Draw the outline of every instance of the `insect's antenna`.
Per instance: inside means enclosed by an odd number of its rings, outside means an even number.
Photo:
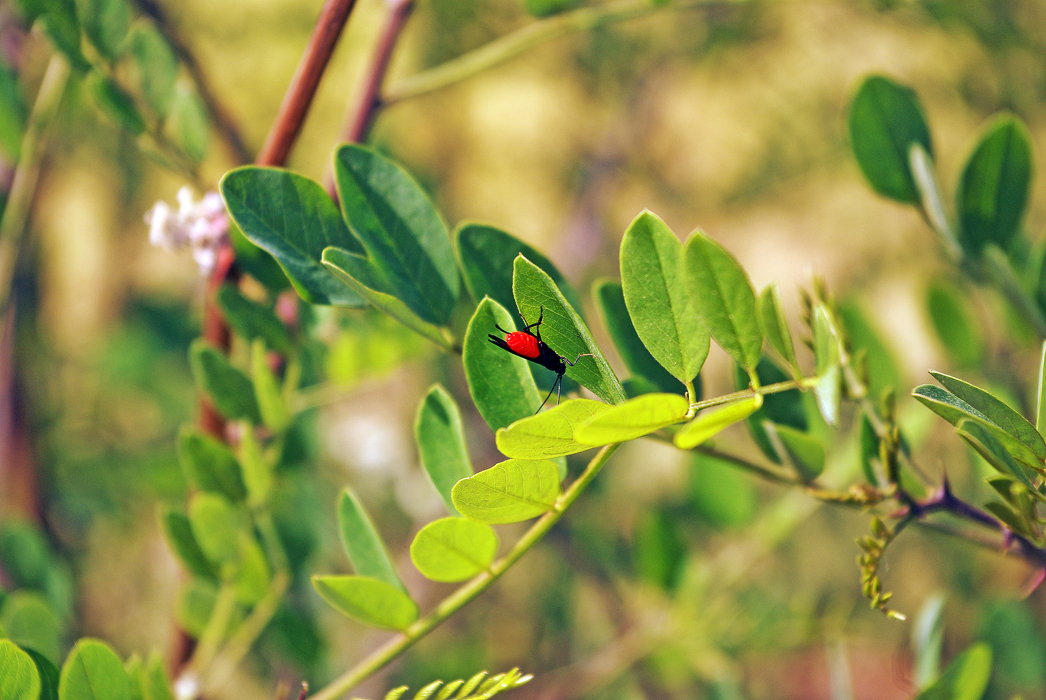
[[[495,328],[503,333],[507,334],[511,332],[500,327],[499,325],[495,324]]]
[[[545,399],[539,407],[535,413],[535,415],[540,411],[550,398],[552,391],[556,390],[558,386],[561,391],[561,384],[563,375],[559,374],[556,381],[548,394]],[[559,398],[560,394],[557,394],[557,405]]]

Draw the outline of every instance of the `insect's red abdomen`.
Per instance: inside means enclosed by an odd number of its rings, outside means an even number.
[[[509,333],[505,336],[505,341],[511,351],[523,357],[530,359],[535,359],[539,357],[540,353],[539,342],[536,336],[525,332],[518,331]]]

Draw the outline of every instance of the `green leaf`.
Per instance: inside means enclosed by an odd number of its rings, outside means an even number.
[[[404,630],[417,619],[419,614],[418,607],[405,592],[383,581],[371,578],[358,576],[328,576],[312,576],[313,585],[322,598],[340,612],[362,624],[383,629]]]
[[[746,273],[735,258],[723,248],[697,230],[683,248],[684,276],[687,292],[698,314],[710,330],[712,338],[740,365],[747,371],[755,370],[762,353],[762,333],[756,308],[755,295]]]
[[[252,381],[255,393],[255,398],[262,421],[269,429],[278,434],[285,430],[290,424],[293,418],[283,387],[270,367],[268,353],[264,342],[259,339],[252,344],[251,362],[252,366]]]
[[[170,120],[175,127],[176,141],[182,150],[194,163],[199,164],[205,159],[210,149],[210,134],[211,124],[207,109],[199,95],[189,86],[176,84],[174,97],[170,113]]]
[[[146,124],[132,97],[111,77],[105,76],[93,71],[88,77],[88,87],[97,104],[105,114],[132,134],[138,136],[146,131]]]
[[[466,447],[460,412],[454,400],[440,384],[431,387],[419,406],[415,423],[415,435],[422,464],[432,483],[445,502],[449,513],[457,515],[451,495],[452,489],[457,482],[472,475],[473,471]]]
[[[567,374],[608,403],[620,403],[627,399],[623,388],[577,312],[572,308],[549,275],[521,255],[514,262],[513,288],[517,306],[522,317],[532,322],[543,317],[543,322],[539,329],[543,341],[555,352],[570,362],[577,362],[576,366],[567,368]],[[580,358],[581,354],[590,354],[594,357]]]
[[[1040,358],[1038,378],[1037,404],[1036,415],[1036,428],[1040,435],[1046,435],[1046,342],[1043,342]]]
[[[804,431],[808,428],[807,412],[802,392],[798,388],[764,395],[763,406],[746,419],[746,425],[756,444],[768,459],[780,464],[782,460],[775,445],[768,435],[766,427],[767,423],[783,424]],[[776,364],[764,356],[757,365],[756,372],[760,385],[765,386],[789,380],[789,378]],[[749,375],[741,368],[735,365],[735,385],[738,390],[748,389],[751,381]]]
[[[1026,472],[1026,468],[1019,464],[1000,441],[995,438],[990,430],[975,420],[964,420],[959,421],[956,426],[956,432],[961,437],[993,467],[1001,473],[1018,479],[1030,489],[1035,489]]]
[[[179,433],[178,448],[178,458],[187,479],[192,485],[204,490],[221,494],[234,501],[239,501],[245,499],[246,491],[239,463],[231,449],[223,443],[212,437],[199,432],[187,426]]]
[[[781,356],[788,366],[793,375],[798,377],[800,373],[791,334],[781,305],[779,289],[777,283],[773,282],[764,289],[757,302],[760,322],[763,333],[769,343]]]
[[[125,0],[81,0],[79,6],[84,33],[99,52],[103,56],[110,62],[115,61],[122,54],[130,24],[130,12]]]
[[[463,367],[470,394],[480,414],[493,432],[506,427],[520,418],[533,415],[538,409],[541,399],[526,360],[502,350],[489,341],[488,334],[498,334],[497,325],[511,332],[516,329],[511,314],[489,296],[481,301],[469,323],[463,345]]]
[[[690,403],[683,397],[677,394],[656,393],[644,395],[609,408],[585,421],[575,428],[575,436],[578,440],[591,444],[604,444],[624,442],[638,438],[672,424],[686,420]]]
[[[957,365],[964,367],[979,367],[985,354],[985,340],[980,323],[970,308],[969,296],[954,286],[937,279],[931,281],[927,294],[927,306],[928,314],[939,339]]]
[[[41,680],[36,666],[30,656],[19,648],[15,643],[7,639],[0,639],[0,696],[5,700],[38,700],[41,689]]]
[[[190,498],[188,511],[189,519],[193,534],[201,550],[209,561],[222,565],[234,563],[240,558],[240,534],[246,531],[247,526],[246,519],[242,512],[226,499],[214,494],[199,491]]]
[[[819,303],[813,308],[812,321],[813,347],[815,358],[818,380],[813,389],[818,408],[829,427],[838,424],[841,399],[840,348],[840,338],[830,313],[824,305]]]
[[[680,382],[667,371],[650,353],[637,333],[629,314],[625,301],[621,283],[604,278],[593,285],[593,295],[602,320],[620,355],[631,373],[642,380],[652,382],[656,389],[667,393],[678,392],[681,388]]]
[[[875,462],[880,459],[880,440],[866,414],[862,413],[859,432],[859,446],[862,470],[868,483],[878,487],[887,487],[886,475],[877,474]]]
[[[645,513],[641,518],[635,532],[633,548],[635,559],[635,568],[640,577],[667,591],[672,590],[677,584],[686,562],[686,548],[678,524],[662,510]]]
[[[841,303],[836,309],[838,321],[845,331],[844,335],[847,340],[847,346],[852,354],[863,351],[868,377],[868,394],[878,398],[888,389],[896,390],[907,385],[896,363],[893,352],[862,308],[854,302],[850,301]]]
[[[34,591],[19,590],[6,595],[0,607],[0,629],[4,630],[8,639],[26,649],[33,649],[53,661],[58,661],[60,653],[62,632],[60,623],[44,596]]]
[[[395,571],[379,532],[360,501],[351,489],[345,486],[339,499],[337,517],[342,545],[350,562],[357,573],[364,577],[376,579],[405,592],[403,585]]]
[[[243,481],[248,497],[247,501],[249,507],[253,508],[265,505],[271,493],[274,481],[275,457],[263,451],[258,439],[253,430],[245,430],[241,435],[238,455],[241,468]]]
[[[520,459],[546,459],[573,454],[598,446],[582,442],[575,437],[574,432],[578,425],[590,418],[610,408],[606,403],[586,399],[567,400],[558,406],[528,418],[517,421],[506,428],[498,430],[496,434],[497,447],[506,457]]]
[[[744,420],[762,406],[764,398],[760,395],[755,395],[700,414],[692,421],[679,430],[675,435],[673,441],[678,448],[688,450],[701,444],[731,425]]]
[[[170,111],[175,94],[175,88],[178,72],[178,61],[166,38],[150,24],[138,23],[132,28],[129,40],[129,51],[136,65],[140,90],[151,109],[161,118],[165,117]]]
[[[993,424],[1000,427],[1022,444],[1029,448],[1040,460],[1046,460],[1046,442],[1033,425],[1019,413],[989,393],[960,379],[930,370],[930,374],[950,392],[985,416]]]
[[[803,432],[787,426],[770,424],[766,428],[778,438],[789,461],[804,482],[811,482],[823,473],[825,465],[825,456],[824,449],[818,440]]]
[[[396,297],[425,322],[438,326],[447,324],[459,294],[459,279],[457,266],[447,230],[434,206],[419,185],[400,166],[368,148],[346,143],[337,150],[334,164],[337,188],[345,220],[363,246],[371,262],[388,283],[388,287],[380,290]]]
[[[9,163],[17,163],[19,158],[27,110],[18,82],[18,76],[12,68],[0,60],[0,151],[5,157]]]
[[[916,700],[980,700],[986,691],[991,671],[992,655],[990,647],[982,642],[972,646],[955,658],[942,675],[935,683],[917,696]]]
[[[536,249],[512,235],[493,226],[474,223],[462,223],[453,234],[466,287],[473,298],[479,303],[486,295],[506,309],[512,309],[515,304],[513,293],[513,264],[516,257],[522,255],[548,274],[574,309],[581,309],[581,298],[550,260]]]
[[[751,522],[757,512],[758,500],[756,489],[749,478],[735,465],[713,456],[694,452],[690,482],[690,501],[700,518],[716,528],[736,528]]]
[[[207,558],[193,534],[192,526],[187,516],[174,510],[168,510],[162,514],[161,523],[164,535],[168,546],[186,569],[197,576],[210,579],[217,579],[217,572],[214,566]]]
[[[249,341],[260,339],[264,340],[266,345],[275,351],[286,354],[291,351],[293,343],[290,333],[286,326],[269,306],[259,303],[244,296],[234,285],[224,284],[217,293],[216,299],[224,317],[228,323],[237,334]]]
[[[684,247],[664,222],[650,211],[644,211],[631,223],[622,240],[620,254],[621,284],[626,305],[636,332],[652,356],[670,373],[684,384],[689,383],[701,369],[709,350],[709,331],[696,313],[692,293],[687,292],[681,260]]]
[[[100,640],[85,638],[77,642],[62,667],[59,685],[59,700],[131,700],[130,679],[120,660],[112,649]]]
[[[991,124],[967,162],[959,182],[956,205],[960,242],[966,252],[976,256],[987,243],[993,243],[1006,250],[1018,232],[1028,198],[1032,171],[1031,152],[1027,130],[1017,118],[1011,115],[1002,115]]]
[[[440,328],[425,321],[413,311],[400,299],[395,296],[379,291],[367,283],[366,276],[373,273],[372,267],[366,259],[345,250],[331,247],[324,250],[322,256],[322,262],[336,277],[369,303],[419,334],[447,350],[451,350],[452,344]],[[371,279],[371,285],[376,283]]]
[[[57,49],[69,59],[71,65],[78,71],[85,72],[91,68],[90,64],[85,58],[81,49],[81,29],[74,0],[45,0],[39,3],[40,15],[44,33],[51,39]]]
[[[457,517],[441,519],[428,524],[417,533],[410,547],[410,556],[418,570],[430,580],[442,582],[454,582],[469,579],[487,569],[495,558],[498,547],[498,539],[492,528],[485,524]]]
[[[931,593],[920,609],[912,625],[910,636],[910,642],[914,658],[913,671],[915,687],[922,689],[928,686],[940,676],[940,660],[943,641],[945,596],[939,593]]]
[[[338,209],[320,184],[296,174],[278,169],[249,166],[230,171],[221,179],[220,188],[230,214],[247,239],[273,256],[280,265],[299,294],[310,303],[359,307],[365,305],[364,300],[331,273],[320,261],[324,248],[336,246],[350,252],[363,253],[363,248],[350,232]]]
[[[465,517],[482,523],[497,524],[520,522],[539,516],[554,509],[560,494],[561,478],[556,464],[548,460],[529,460],[509,459],[459,482],[453,488],[453,499],[458,511]]]
[[[176,700],[164,666],[164,661],[159,653],[154,650],[150,654],[143,670],[145,685],[145,700]]]
[[[920,144],[929,156],[933,153],[929,131],[919,101],[913,90],[881,76],[871,76],[862,83],[851,103],[849,119],[849,130],[853,152],[862,171],[875,191],[884,196],[906,203],[917,205],[921,200],[909,165],[909,153],[913,144]]]
[[[19,517],[7,516],[0,524],[0,559],[5,573],[16,587],[40,589],[44,588],[53,562],[53,555],[41,530],[33,524]]]
[[[39,700],[58,700],[58,690],[60,679],[60,673],[58,667],[50,660],[38,652],[32,649],[24,649],[25,653],[30,657],[36,667],[41,684],[39,696]]]
[[[253,384],[246,374],[232,365],[224,355],[209,345],[202,339],[197,339],[190,347],[190,365],[197,385],[213,402],[216,408],[226,419],[233,420],[240,418],[245,418],[256,424],[260,422],[260,414],[255,398]]]
[[[268,562],[258,542],[244,532],[240,538],[238,564],[232,580],[235,588],[236,600],[241,604],[249,607],[258,603],[268,592],[271,581],[271,575]]]

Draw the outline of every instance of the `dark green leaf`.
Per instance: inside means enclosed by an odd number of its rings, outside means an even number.
[[[88,71],[91,67],[83,55],[81,48],[81,29],[74,0],[45,0],[39,4],[39,17],[42,23],[44,32],[51,40],[57,49],[68,58],[72,66],[79,71],[84,72]]]
[[[978,643],[969,648],[953,660],[938,681],[917,696],[916,700],[980,700],[987,688],[991,671],[992,659],[991,649],[984,643]]]
[[[784,452],[792,466],[803,480],[808,483],[820,476],[825,466],[825,454],[820,442],[807,434],[784,425],[771,425],[767,428],[780,441]]]
[[[549,460],[531,460],[509,459],[457,483],[453,490],[453,499],[458,511],[471,520],[491,524],[501,524],[519,522],[533,518],[553,510],[560,495],[560,475],[556,464]]]
[[[90,91],[98,105],[109,117],[122,126],[135,136],[142,134],[146,129],[146,124],[144,119],[133,99],[113,78],[96,73],[92,73],[89,77],[88,84]]]
[[[522,317],[532,323],[542,318],[541,338],[552,350],[570,362],[576,362],[576,366],[567,367],[567,374],[608,403],[619,403],[627,399],[623,388],[577,312],[571,307],[548,274],[520,255],[515,259],[513,285],[516,303]],[[593,357],[579,357],[590,353]]]
[[[880,440],[867,416],[862,413],[861,417],[859,437],[859,445],[862,470],[868,483],[878,487],[886,487],[886,475],[877,473],[876,465],[880,457]]]
[[[415,424],[415,433],[422,465],[436,489],[446,504],[449,513],[457,514],[450,492],[456,483],[471,476],[473,471],[468,455],[460,412],[454,400],[441,385],[435,384],[428,392],[419,406]]]
[[[242,233],[234,220],[230,220],[228,234],[230,243],[235,253],[237,265],[243,272],[252,276],[268,289],[270,293],[274,295],[290,286],[290,281],[278,263],[270,254],[247,239]]]
[[[244,339],[252,341],[258,338],[263,339],[268,347],[280,353],[288,353],[292,347],[292,340],[286,325],[280,320],[269,306],[261,304],[246,297],[233,285],[226,284],[221,287],[216,295],[217,301],[228,324]]]
[[[178,60],[164,36],[150,24],[140,22],[131,30],[129,51],[136,65],[139,85],[146,102],[159,117],[164,118],[170,111],[175,94],[175,87],[178,71]]]
[[[174,510],[168,510],[162,514],[161,524],[168,546],[186,569],[197,576],[209,579],[217,579],[217,572],[214,566],[203,552],[193,533],[192,526],[187,516]]]
[[[746,419],[746,424],[757,446],[767,458],[777,463],[781,463],[781,457],[767,434],[765,424],[769,422],[786,425],[804,432],[808,427],[807,413],[802,393],[798,388],[786,391],[764,395],[763,406]],[[777,365],[764,356],[756,367],[756,375],[761,385],[765,386],[789,380],[789,378]],[[743,390],[749,387],[750,379],[743,369],[736,365],[735,381],[737,390]]]
[[[223,443],[212,437],[187,427],[180,432],[178,443],[178,453],[179,461],[188,481],[194,486],[201,489],[222,494],[234,501],[242,500],[246,494],[239,463],[231,449]]]
[[[312,582],[320,596],[340,612],[366,625],[386,629],[403,630],[417,619],[419,612],[416,604],[403,591],[380,580],[357,576],[313,576]]]
[[[930,284],[927,294],[927,307],[930,318],[938,337],[945,348],[958,365],[966,367],[975,367],[980,365],[985,351],[985,341],[981,325],[970,308],[968,295],[957,288],[938,279],[933,279]]]
[[[345,486],[339,499],[338,508],[338,522],[342,545],[354,569],[359,575],[379,580],[401,590],[405,590],[394,568],[379,532],[362,504],[351,489]]]
[[[417,533],[410,547],[411,559],[420,572],[431,580],[443,582],[454,582],[471,578],[487,569],[493,561],[498,549],[498,539],[492,528],[485,524],[457,517],[441,519],[428,524]]]
[[[361,297],[336,278],[321,263],[322,251],[329,246],[337,246],[350,252],[363,253],[362,247],[349,231],[336,205],[318,183],[287,171],[251,166],[232,170],[223,177],[220,188],[230,214],[247,239],[273,256],[283,269],[300,295],[311,303],[358,307],[366,304]]]
[[[131,700],[130,679],[114,651],[102,641],[93,639],[80,639],[73,648],[62,667],[59,685],[59,700]]]
[[[52,564],[53,558],[49,545],[40,529],[26,520],[16,517],[7,517],[0,525],[0,562],[6,575],[15,586],[40,590],[44,588]]]
[[[673,590],[686,563],[686,548],[677,523],[662,511],[653,511],[644,515],[639,522],[634,538],[635,566],[640,577],[666,590]]]
[[[7,639],[0,639],[0,696],[5,700],[38,700],[41,689],[41,680],[36,666],[30,656],[19,648],[15,643]]]
[[[81,0],[79,6],[84,33],[102,56],[113,63],[122,54],[130,24],[130,11],[125,0]]]
[[[41,689],[39,695],[39,700],[58,700],[58,691],[60,679],[60,672],[56,664],[38,652],[32,649],[23,650],[29,655],[36,667],[41,683]]]
[[[531,246],[512,235],[493,226],[473,223],[464,223],[455,230],[454,237],[466,287],[474,299],[479,303],[486,295],[507,309],[512,309],[515,305],[512,286],[514,259],[521,254],[547,273],[575,309],[581,309],[581,300],[577,293],[548,258]]]
[[[497,430],[496,441],[498,448],[506,457],[527,460],[541,460],[578,453],[597,446],[579,441],[574,434],[576,427],[583,421],[609,409],[609,405],[601,402],[584,399],[564,401],[560,405],[531,417],[517,421],[506,428]]]
[[[16,73],[6,63],[0,62],[0,151],[10,163],[18,162],[25,125],[26,109],[20,89]]]
[[[197,386],[211,399],[219,412],[226,418],[232,420],[244,417],[256,424],[261,421],[260,414],[255,398],[253,384],[247,375],[232,365],[224,355],[208,345],[204,340],[199,339],[192,344],[190,351],[190,363]]]
[[[799,372],[798,363],[790,331],[782,309],[777,283],[772,283],[764,289],[758,300],[759,317],[764,335],[769,343],[781,356],[788,365],[791,372],[797,376]]]
[[[533,415],[538,409],[541,399],[526,360],[502,350],[489,341],[488,334],[499,335],[496,325],[513,332],[516,328],[509,312],[491,298],[483,298],[469,323],[463,347],[463,366],[470,393],[477,408],[493,432],[505,427],[518,419]]]
[[[969,444],[993,467],[1003,474],[1017,478],[1030,489],[1035,488],[1026,472],[1026,468],[1019,464],[1000,441],[995,438],[990,430],[975,420],[964,420],[958,422],[956,426],[956,432]]]
[[[718,344],[747,371],[754,371],[762,354],[762,333],[756,308],[755,295],[746,273],[735,258],[719,245],[698,231],[685,244],[683,252],[684,277],[687,292],[697,312]]]
[[[957,209],[960,242],[966,252],[977,255],[986,243],[994,243],[1005,250],[1018,232],[1029,192],[1032,170],[1031,153],[1027,131],[1021,122],[1011,115],[1004,115],[991,124],[964,168],[957,193]]]
[[[447,324],[459,294],[458,270],[447,230],[435,208],[420,186],[398,165],[366,147],[346,143],[335,154],[335,172],[338,191],[345,220],[363,246],[371,263],[387,282],[388,287],[378,290],[395,296],[424,321],[439,326]]]
[[[930,156],[933,152],[928,128],[915,92],[882,76],[871,76],[864,81],[850,104],[849,129],[853,152],[862,171],[872,186],[879,194],[905,203],[919,204],[920,196],[909,167],[909,152],[913,144],[920,144]]]
[[[756,490],[751,481],[740,469],[730,463],[711,456],[694,452],[693,456],[690,491],[691,501],[698,515],[704,520],[715,527],[730,528],[742,526],[750,522],[755,515],[758,501]]]
[[[695,307],[694,296],[685,285],[682,264],[683,247],[672,231],[654,214],[644,211],[631,223],[622,240],[620,254],[621,282],[624,299],[637,334],[652,356],[670,373],[684,384],[689,383],[701,369],[709,350],[709,330],[699,317],[701,307]]]

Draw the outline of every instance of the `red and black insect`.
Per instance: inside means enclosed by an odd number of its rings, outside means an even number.
[[[561,395],[562,381],[567,366],[574,367],[582,356],[595,356],[590,353],[579,353],[573,362],[558,354],[541,340],[540,327],[543,320],[543,307],[542,305],[538,322],[527,325],[522,331],[508,331],[495,324],[495,328],[505,334],[504,339],[489,333],[490,342],[515,355],[537,364],[557,374],[557,378],[546,398],[539,407],[539,412],[551,396],[552,391],[559,389],[557,393],[557,406]],[[531,328],[535,329],[535,333],[531,333]]]

